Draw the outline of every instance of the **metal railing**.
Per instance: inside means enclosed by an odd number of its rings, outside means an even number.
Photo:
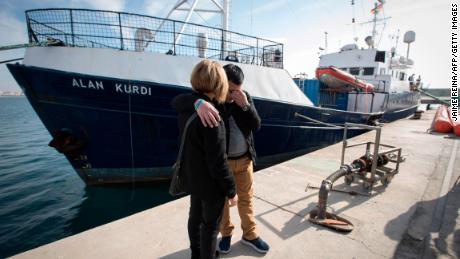
[[[204,57],[221,60],[227,60],[250,64],[270,67],[283,68],[283,44],[272,41],[212,27],[191,23],[187,23],[184,31],[179,33],[184,22],[144,15],[121,12],[105,11],[86,9],[75,9],[54,8],[50,9],[38,9],[26,11],[26,16],[29,39],[30,44],[46,41],[50,38],[62,42],[62,45],[74,47],[103,48],[110,48],[131,51],[140,51],[161,53],[175,55]]]
[[[389,88],[389,87],[386,80],[376,79],[361,79],[363,80],[374,85],[374,92],[382,93],[387,92],[388,92]]]

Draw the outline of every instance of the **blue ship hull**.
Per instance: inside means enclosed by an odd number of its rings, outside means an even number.
[[[122,183],[136,181],[151,181],[170,178],[171,166],[175,161],[178,150],[178,131],[176,113],[170,105],[171,100],[178,94],[190,92],[190,88],[179,86],[85,75],[16,64],[9,64],[8,68],[24,92],[37,114],[53,137],[60,131],[71,132],[72,136],[84,144],[81,148],[70,153],[63,151],[68,160],[87,184]],[[341,141],[343,137],[343,130],[339,128],[331,128],[309,122],[296,116],[295,112],[317,120],[338,125],[348,122],[369,124],[380,115],[359,113],[291,104],[257,98],[253,99],[262,121],[262,128],[254,135],[258,156],[257,167],[261,168],[269,166]],[[351,130],[349,137],[364,133],[364,130]],[[414,112],[415,108],[397,116],[404,117]]]
[[[305,95],[317,106],[332,108],[346,111],[348,108],[348,103],[349,95],[356,95],[356,92],[347,93],[349,92],[336,92],[333,94],[322,90],[327,88],[327,86],[316,79],[299,80],[301,79],[295,77],[294,81]],[[418,92],[410,91],[398,92],[387,93],[382,109],[384,110],[382,117],[378,120],[381,122],[390,122],[404,118],[405,118],[413,114],[417,109],[420,98],[420,94]]]

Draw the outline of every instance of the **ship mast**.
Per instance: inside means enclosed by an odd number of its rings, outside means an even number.
[[[373,14],[373,19],[369,21],[360,23],[360,25],[362,25],[371,23],[373,24],[372,35],[367,37],[373,41],[371,42],[375,42],[376,36],[378,34],[377,29],[377,23],[380,22],[385,21],[389,19],[391,19],[391,17],[386,17],[379,19],[377,18],[378,14],[383,7],[383,6],[385,2],[384,0],[377,0],[378,2],[374,3],[374,7],[371,11]],[[372,47],[371,45],[370,48],[375,48],[375,47],[372,43]]]
[[[372,39],[376,39],[375,37],[377,33],[376,30],[377,20],[377,16],[378,10],[377,12],[378,5],[376,2],[374,5],[374,9],[372,10],[376,10],[374,12],[374,16],[372,22],[373,22]]]
[[[183,24],[175,40],[174,45],[177,45],[184,31],[186,26],[189,22],[193,12],[200,13],[217,13],[222,15],[223,44],[223,50],[225,54],[227,47],[227,33],[229,25],[229,12],[230,0],[222,0],[222,4],[217,0],[208,0],[218,9],[198,9],[197,7],[199,0],[193,0],[191,4],[186,0],[178,0],[178,1],[171,10],[170,10],[165,19],[169,19],[170,16],[176,11],[183,11],[188,12]],[[159,31],[164,24],[166,20],[163,20],[158,29]],[[189,7],[184,7],[182,6],[188,2]],[[168,53],[173,54],[172,48]]]

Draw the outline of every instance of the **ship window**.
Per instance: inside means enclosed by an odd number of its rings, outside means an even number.
[[[353,75],[359,75],[359,71],[360,71],[359,67],[352,67],[349,69],[349,73]]]
[[[345,67],[341,68],[339,69],[346,72],[347,72],[347,68]]]
[[[401,71],[399,79],[402,81],[405,80],[405,74],[406,73],[402,72]]]
[[[374,73],[374,67],[365,67],[363,70],[363,75],[373,75]]]
[[[377,51],[376,53],[375,60],[376,62],[380,62],[384,63],[385,61],[385,51]]]
[[[391,70],[391,75],[393,78],[394,74],[394,70]]]

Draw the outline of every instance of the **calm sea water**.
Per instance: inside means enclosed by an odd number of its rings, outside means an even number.
[[[64,157],[48,145],[51,137],[30,105],[25,97],[0,97],[0,258],[10,256],[63,238],[130,215],[172,200],[167,191],[168,187],[167,183],[160,183],[147,186],[101,187],[88,187],[84,184]]]

